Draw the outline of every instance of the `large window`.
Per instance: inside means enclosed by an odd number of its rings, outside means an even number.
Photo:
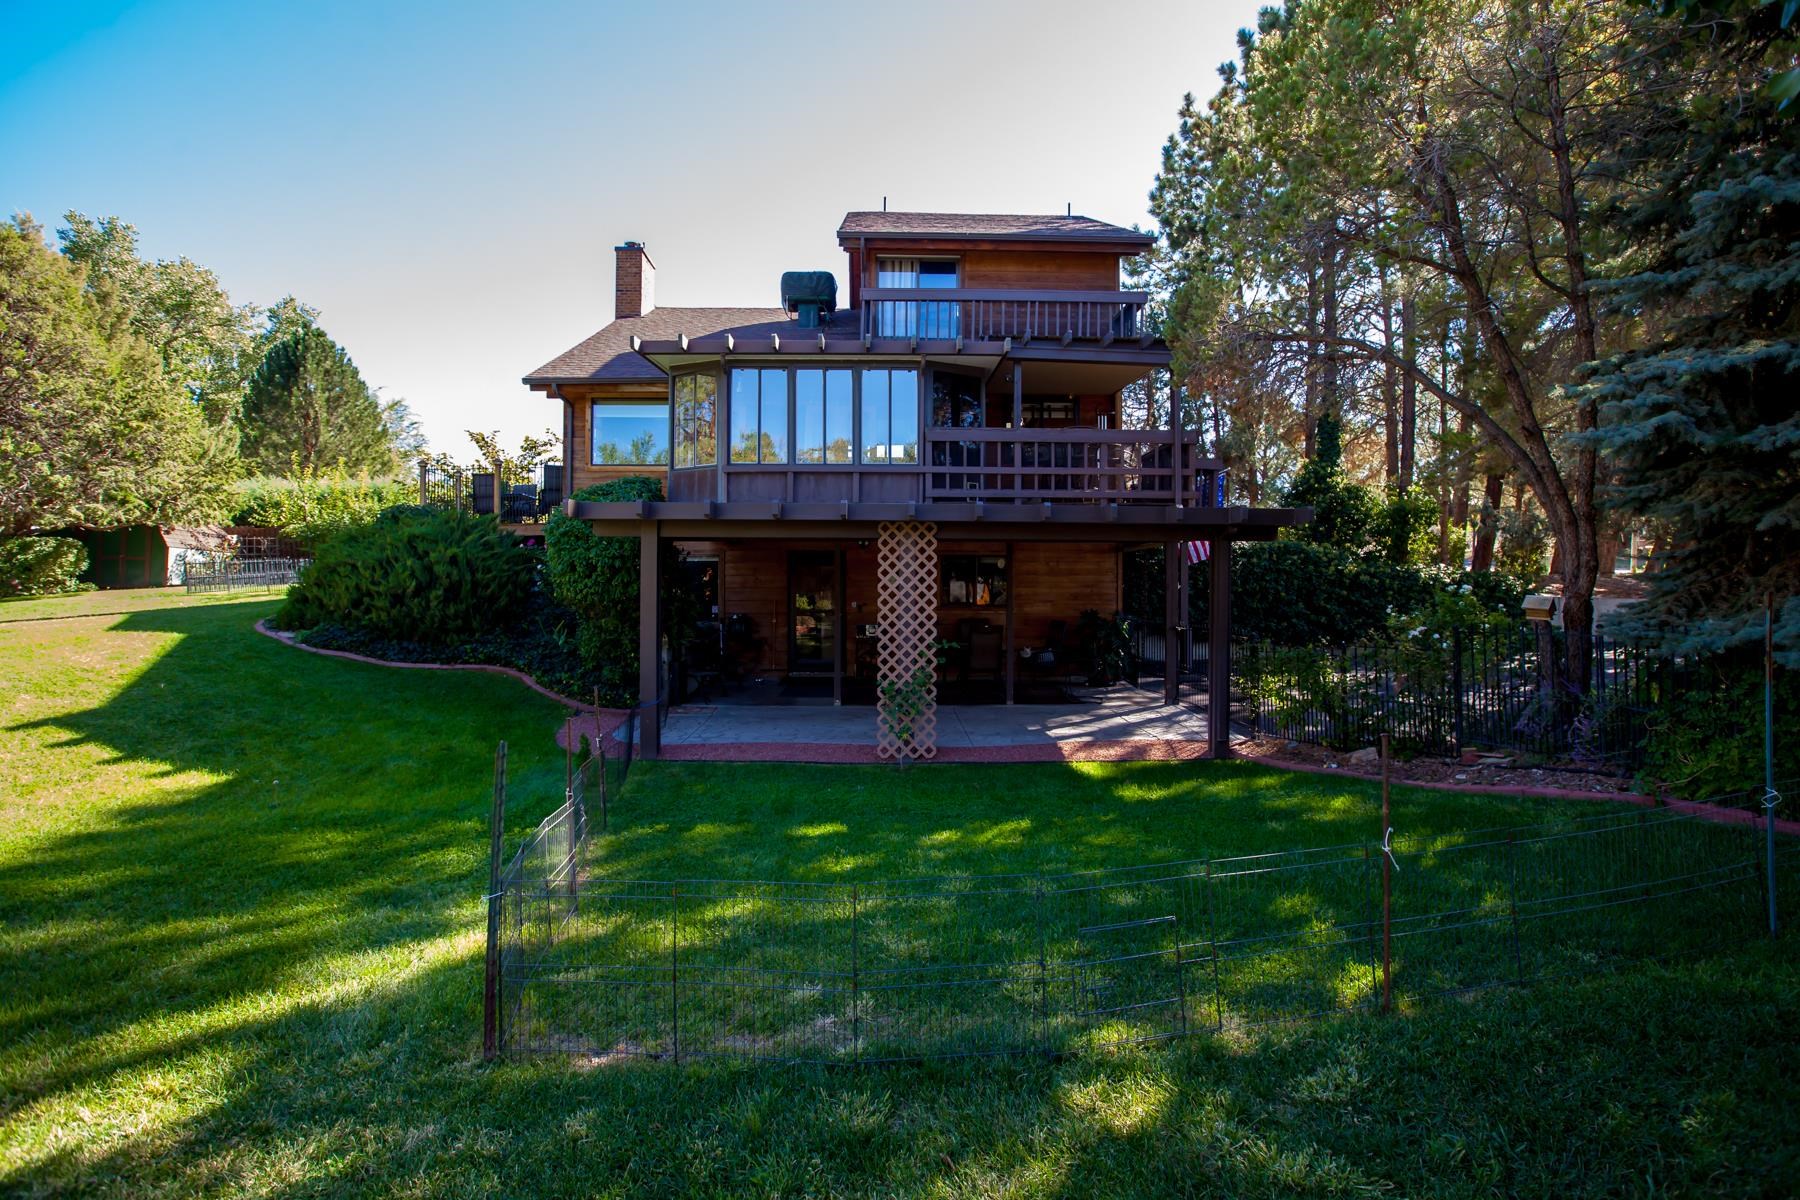
[[[596,401],[591,404],[592,465],[663,465],[669,462],[668,445],[669,409],[666,403],[632,403]]]
[[[960,305],[953,301],[881,301],[877,311],[877,334],[886,337],[915,337],[953,340],[960,333]],[[877,287],[903,289],[955,289],[958,285],[958,263],[954,260],[899,258],[879,258],[877,262]]]
[[[673,465],[678,468],[707,466],[716,463],[715,423],[717,380],[712,374],[686,374],[675,376],[671,384],[674,403],[674,430]]]
[[[804,464],[850,463],[854,456],[852,372],[849,368],[835,369],[800,369],[795,371],[794,390],[795,462]]]
[[[730,409],[731,417],[730,461],[734,463],[784,463],[788,461],[788,371],[784,368],[734,368],[731,373]]]
[[[914,464],[918,462],[919,426],[919,372],[912,369],[865,369],[861,374],[861,430],[859,462],[870,465]]]

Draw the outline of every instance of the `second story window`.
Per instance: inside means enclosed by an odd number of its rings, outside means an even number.
[[[918,371],[913,369],[866,369],[861,372],[861,443],[859,461],[868,465],[891,465],[914,464],[918,462],[920,396]]]
[[[921,301],[882,301],[876,316],[878,336],[953,339],[960,333],[960,305],[952,301]],[[952,259],[885,258],[877,259],[876,287],[883,288],[930,290],[953,289],[959,286],[958,263]]]
[[[784,368],[735,368],[731,371],[729,400],[730,418],[730,461],[734,463],[784,463],[788,461],[788,371]]]
[[[666,465],[669,461],[667,440],[669,421],[668,404],[596,401],[591,404],[592,465]]]
[[[852,372],[847,368],[819,370],[802,368],[794,372],[795,461],[802,464],[849,463],[853,457],[853,417]]]
[[[673,466],[678,468],[708,466],[716,462],[715,421],[717,381],[712,374],[685,374],[674,377],[671,384],[674,407],[674,427]]]

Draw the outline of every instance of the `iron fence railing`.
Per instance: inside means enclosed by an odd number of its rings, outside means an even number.
[[[247,588],[283,586],[295,582],[301,569],[312,560],[307,558],[285,557],[230,557],[189,558],[184,566],[183,581],[187,593],[227,591]]]
[[[1572,760],[1585,766],[1628,772],[1640,765],[1650,717],[1685,676],[1684,664],[1596,635],[1588,688],[1578,693],[1545,672],[1544,650],[1534,629],[1511,627],[1462,631],[1408,641],[1329,647],[1279,647],[1263,642],[1234,648],[1234,678],[1246,701],[1253,729],[1266,736],[1348,750],[1374,745],[1385,732],[1404,754],[1454,755],[1466,746]],[[1551,640],[1550,656],[1560,662],[1560,636]]]
[[[1769,930],[1764,905],[1772,894],[1791,912],[1800,876],[1800,845],[1786,837],[1765,861],[1762,825],[1747,811],[1728,821],[1675,809],[1629,811],[1500,830],[1062,874],[832,882],[636,879],[607,872],[608,837],[585,841],[584,809],[595,785],[572,771],[569,800],[546,820],[494,883],[490,923],[491,1055],[545,1053],[678,1061],[717,1058],[848,1064],[1024,1053],[1057,1055],[1386,1006],[1408,998],[1510,984],[1709,948]],[[623,741],[587,761],[600,779]]]

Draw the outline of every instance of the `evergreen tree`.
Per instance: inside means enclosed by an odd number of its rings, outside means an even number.
[[[1746,63],[1732,104],[1722,104],[1713,89],[1682,95],[1668,143],[1654,148],[1668,170],[1670,184],[1624,214],[1624,221],[1654,249],[1641,270],[1603,286],[1611,306],[1644,326],[1647,345],[1602,362],[1581,391],[1599,409],[1600,427],[1590,439],[1617,468],[1610,502],[1625,514],[1669,523],[1676,535],[1667,567],[1651,576],[1651,598],[1619,614],[1614,627],[1679,652],[1719,652],[1761,644],[1764,598],[1772,592],[1779,607],[1777,644],[1784,663],[1800,665],[1800,384],[1800,142],[1775,86],[1783,56],[1791,61],[1793,38],[1771,33],[1765,23],[1733,26],[1725,51]],[[1717,22],[1664,53],[1702,59],[1720,54]]]
[[[244,405],[242,445],[245,462],[265,474],[307,473],[338,465],[353,473],[382,474],[396,469],[395,433],[378,398],[363,380],[349,356],[317,324],[305,319],[294,332],[272,345],[251,377]]]
[[[162,348],[133,330],[129,309],[112,291],[87,288],[87,269],[46,246],[40,228],[24,216],[0,225],[0,540],[69,524],[176,523],[216,519],[223,514],[235,461],[228,440],[206,424],[199,404],[163,366]]]

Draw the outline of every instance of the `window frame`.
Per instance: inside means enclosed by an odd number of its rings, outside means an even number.
[[[929,372],[924,364],[914,359],[878,365],[839,361],[806,364],[770,363],[763,361],[730,362],[721,373],[725,388],[723,422],[727,430],[727,445],[721,452],[721,468],[734,471],[780,470],[843,471],[917,470],[923,468],[926,420],[923,409]],[[844,370],[850,378],[850,458],[845,461],[801,461],[798,419],[799,372],[809,370],[821,372],[827,413],[829,409],[829,373]],[[913,378],[911,461],[893,462],[865,459],[864,381],[871,372],[909,373]],[[762,381],[766,372],[779,371],[785,376],[786,457],[779,460],[738,460],[731,455],[741,398],[736,378],[739,371],[756,372],[757,443],[760,456],[762,437]],[[893,407],[891,388],[887,404],[889,442],[891,446]]]
[[[590,398],[588,420],[589,465],[595,467],[669,467],[673,461],[673,396],[669,395],[660,401],[649,397],[636,397]],[[604,407],[660,407],[663,411],[663,460],[605,462],[598,455],[599,414]]]
[[[720,386],[719,373],[709,366],[678,370],[670,375],[669,388],[670,440],[668,470],[699,470],[716,468],[718,457],[718,438]],[[714,444],[712,456],[708,458],[700,455],[699,440],[696,436],[694,447],[695,459],[691,462],[681,462],[682,446],[679,390],[684,381],[708,378],[712,384],[712,407],[711,424]]]
[[[940,604],[944,609],[982,611],[1004,611],[1008,608],[1012,582],[1013,556],[1002,553],[955,553],[943,555],[940,562],[941,591]],[[970,600],[952,600],[950,592],[952,578],[951,563],[966,562],[976,564],[974,580],[980,578],[980,563],[996,561],[999,565],[999,581],[1000,595],[983,604]]]

